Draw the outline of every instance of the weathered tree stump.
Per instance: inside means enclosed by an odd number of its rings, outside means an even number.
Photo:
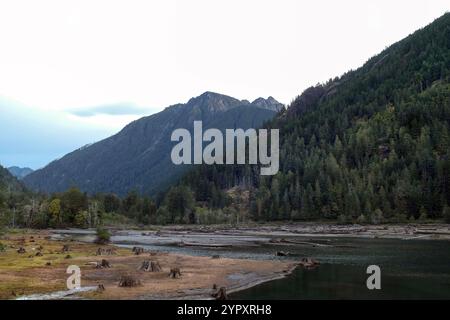
[[[17,251],[17,253],[22,254],[26,253],[26,250],[22,247],[20,247]]]
[[[217,300],[228,300],[227,292],[225,287],[221,287],[218,291],[212,294],[212,298],[213,297]]]
[[[101,292],[100,293],[105,291],[106,290],[103,284],[99,284],[97,288],[97,292]]]
[[[140,266],[139,270],[147,272],[161,272],[162,270],[162,269],[159,263],[155,261],[152,261],[147,260],[143,261],[141,266]]]
[[[175,279],[176,279],[180,277],[181,277],[181,272],[179,268],[173,268],[171,269],[170,270],[169,277]]]
[[[312,258],[303,258],[299,263],[299,265],[307,269],[312,269],[317,267],[321,264],[318,261]]]
[[[115,249],[111,248],[98,248],[96,254],[97,255],[99,256],[104,255],[115,255],[116,253]]]
[[[126,276],[122,276],[119,282],[119,287],[136,287],[141,285],[141,281],[132,276],[128,275],[124,275]]]
[[[134,255],[139,255],[144,253],[144,248],[140,247],[133,247],[132,252],[136,254]]]
[[[105,259],[101,259],[103,260],[99,263],[98,261],[95,267],[98,269],[112,268],[111,267],[110,262]]]

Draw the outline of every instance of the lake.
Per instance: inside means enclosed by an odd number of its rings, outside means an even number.
[[[113,243],[120,246],[130,247],[138,245],[150,250],[205,256],[219,255],[225,257],[243,259],[284,259],[298,261],[304,257],[312,257],[320,261],[321,265],[312,271],[299,268],[286,278],[265,283],[231,295],[231,299],[450,299],[450,240],[429,240],[417,239],[411,240],[349,237],[318,237],[293,236],[288,239],[295,241],[307,241],[323,244],[323,246],[313,246],[305,244],[268,243],[275,237],[270,235],[251,235],[183,233],[178,233],[155,236],[134,231],[126,231],[112,237]],[[381,269],[381,290],[368,290],[366,284],[367,277],[366,270],[369,265],[378,265]],[[234,243],[231,248],[181,247],[175,244],[184,241],[210,243]],[[78,235],[79,240],[91,241],[93,237],[92,233]],[[278,257],[274,254],[278,251],[290,252],[288,257]]]

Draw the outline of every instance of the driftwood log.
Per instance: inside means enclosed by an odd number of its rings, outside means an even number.
[[[160,265],[157,261],[152,261],[146,260],[142,262],[142,263],[138,270],[148,272],[161,272],[162,270],[161,266]]]
[[[122,276],[119,282],[119,287],[136,287],[141,285],[141,281],[132,276],[128,275],[123,275],[125,276]]]
[[[170,270],[169,277],[175,279],[176,279],[180,277],[181,277],[181,272],[179,268],[173,268],[171,269]]]
[[[282,257],[286,256],[289,256],[289,252],[281,251],[277,251],[276,254],[276,256],[281,256],[279,257],[284,256]]]

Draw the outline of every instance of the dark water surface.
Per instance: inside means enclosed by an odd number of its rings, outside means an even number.
[[[355,247],[341,248],[317,248],[304,250],[305,254],[313,256],[322,262],[321,266],[313,270],[305,270],[299,267],[290,277],[266,283],[232,295],[232,299],[450,299],[450,242],[444,241],[413,240],[409,241],[378,239],[345,239],[346,244]],[[381,269],[381,290],[368,290],[366,284],[367,276],[366,267],[373,264],[378,265]],[[303,251],[296,248],[295,253]]]

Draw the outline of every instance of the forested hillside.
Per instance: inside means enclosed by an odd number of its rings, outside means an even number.
[[[280,129],[280,172],[274,177],[261,177],[256,166],[203,166],[187,174],[178,186],[171,189],[162,205],[163,209],[173,205],[177,193],[181,199],[195,198],[196,203],[180,200],[173,222],[193,220],[194,211],[204,214],[205,210],[213,217],[218,215],[226,220],[227,214],[255,220],[270,220],[291,219],[295,220],[336,219],[342,222],[356,221],[378,223],[384,221],[408,221],[449,216],[450,192],[450,14],[448,13],[377,55],[360,68],[306,90],[296,98],[285,112],[265,127]],[[236,198],[235,188],[240,187],[240,196]]]

